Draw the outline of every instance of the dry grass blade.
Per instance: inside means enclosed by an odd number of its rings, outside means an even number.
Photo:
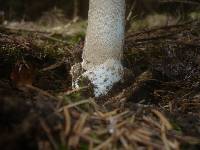
[[[181,135],[183,136],[178,135],[174,135],[173,133],[173,135],[169,134],[169,135],[174,137],[179,140],[186,143],[195,144],[200,144],[200,139],[198,138],[187,136],[185,136]]]
[[[94,150],[100,150],[104,148],[110,144],[113,140],[113,136],[112,136],[107,139],[107,140],[96,147],[95,146]]]
[[[165,125],[165,126],[167,130],[171,130],[172,128],[172,126],[168,120],[167,120],[165,116],[158,111],[156,110],[152,110],[153,113],[158,117],[159,117],[160,120],[163,125]]]
[[[133,137],[133,138],[147,141],[150,141],[152,139],[148,136],[149,135],[145,133],[145,135],[143,131],[143,133],[139,131],[140,129],[139,130],[135,130],[132,135]]]
[[[87,119],[88,115],[89,114],[85,113],[83,115],[82,113],[79,119],[75,125],[73,129],[74,133],[76,133],[80,134],[83,129],[83,127]]]
[[[81,135],[81,132],[84,132],[84,125],[87,119],[88,115],[89,114],[84,113],[83,115],[82,113],[79,119],[74,126],[73,131],[74,135],[69,138],[68,144],[73,147],[77,147],[79,143]]]
[[[144,128],[141,128],[137,129],[137,132],[141,134],[149,137],[153,136],[153,134],[152,130],[151,130]]]
[[[65,92],[62,96],[67,96],[80,91],[88,88],[88,86],[85,86],[78,88]]]
[[[179,142],[176,141],[178,140],[174,140],[172,143],[172,141],[168,141],[170,146],[171,146],[171,148],[176,150],[180,150],[180,146]]]
[[[102,113],[104,112],[98,111],[94,112],[96,113],[98,118],[101,118],[106,120],[107,118],[116,114],[117,114],[118,109],[115,109],[115,110],[108,112]]]
[[[116,128],[119,128],[124,126],[129,123],[130,123],[130,118],[126,118],[128,119],[124,120],[116,125]]]
[[[126,138],[131,142],[129,143],[133,143],[135,142],[143,144],[147,146],[154,147],[152,148],[158,149],[162,149],[163,147],[164,146],[160,144],[162,143],[156,142],[154,139],[154,143],[153,141],[152,143],[150,137],[148,137],[144,136],[139,133],[136,132],[138,131],[134,131],[130,133],[131,132],[127,130],[125,133]]]
[[[126,150],[131,150],[131,148],[128,144],[128,141],[123,137],[125,136],[121,136],[120,139],[120,141],[125,149]]]
[[[40,122],[41,126],[46,133],[47,136],[50,142],[53,147],[54,150],[58,150],[58,144],[57,146],[56,142],[53,137],[51,133],[51,130],[50,129],[42,118],[40,118]]]
[[[65,130],[64,133],[66,137],[69,133],[71,128],[71,118],[68,108],[65,107],[64,109],[65,123]]]
[[[171,150],[171,148],[169,144],[168,140],[166,136],[166,132],[164,124],[162,124],[161,131],[161,138],[164,144],[165,150]]]
[[[76,107],[76,106],[88,103],[92,104],[91,103],[95,100],[91,98],[88,99],[79,101],[75,103],[70,104],[62,107],[62,108],[59,109],[59,113],[60,112],[64,110],[64,108],[70,109],[68,108]]]
[[[102,143],[102,141],[98,139],[91,137],[88,135],[84,135],[86,134],[80,136],[87,141],[89,141],[89,142],[94,144],[98,144]]]
[[[94,148],[94,143],[91,141],[90,140],[89,146],[89,150],[93,150]]]
[[[125,111],[123,112],[118,114],[114,116],[112,116],[116,119],[117,119],[129,113],[131,111]]]
[[[26,84],[28,85],[24,85],[20,87],[20,89],[26,92],[28,90],[35,92],[36,92],[41,95],[49,98],[54,100],[59,101],[60,99],[53,95],[48,92],[45,91],[37,87],[30,85]]]
[[[160,124],[155,121],[149,117],[145,117],[144,115],[143,120],[149,124],[150,125],[152,125],[160,129],[161,128]]]
[[[41,71],[47,71],[55,69],[59,67],[63,64],[64,64],[65,60],[62,60],[58,62],[49,66],[42,69]]]
[[[167,138],[167,134],[166,129],[164,125],[162,125],[161,132],[161,138],[164,144],[165,149],[167,150],[176,149],[174,150],[179,150],[180,149],[179,144],[175,139],[173,142],[168,139]]]

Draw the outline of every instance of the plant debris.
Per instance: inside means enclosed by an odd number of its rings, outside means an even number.
[[[200,149],[200,37],[199,20],[178,25],[168,26],[131,33],[126,34],[124,57],[125,74],[126,76],[125,81],[119,85],[106,97],[96,101],[90,94],[89,87],[85,86],[75,90],[71,90],[71,83],[70,68],[73,64],[81,61],[81,55],[83,44],[83,39],[78,43],[72,44],[60,42],[66,39],[62,36],[56,37],[47,33],[36,33],[25,31],[18,32],[1,28],[0,39],[0,95],[1,99],[0,112],[0,134],[0,148],[5,150],[16,149],[31,149],[50,150],[73,149],[86,149],[97,150],[106,149],[110,150],[117,149],[164,149],[168,150],[189,149]]]

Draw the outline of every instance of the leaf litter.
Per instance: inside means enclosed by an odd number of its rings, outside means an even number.
[[[0,112],[1,120],[0,127],[0,147],[6,149],[21,148],[32,149],[50,150],[71,149],[80,149],[103,150],[124,149],[128,150],[137,149],[164,149],[168,150],[189,149],[200,149],[200,92],[200,39],[199,20],[178,25],[168,26],[145,30],[132,33],[130,32],[126,34],[124,57],[125,75],[125,81],[115,86],[114,90],[110,92],[108,96],[96,100],[92,95],[88,86],[84,86],[76,90],[71,89],[70,67],[77,61],[81,61],[80,57],[82,50],[83,42],[73,42],[76,44],[71,44],[60,42],[66,39],[62,36],[58,37],[50,34],[24,31],[18,31],[1,28],[0,39],[0,95],[1,99]],[[20,68],[21,64],[25,69]],[[35,69],[31,69],[33,65]]]

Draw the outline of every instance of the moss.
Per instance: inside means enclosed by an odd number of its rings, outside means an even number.
[[[190,18],[194,19],[198,19],[199,21],[200,17],[200,11],[194,11],[196,12],[191,12],[189,15]]]
[[[137,19],[133,20],[131,26],[130,30],[131,32],[134,31],[142,30],[150,28],[155,27],[163,26],[171,24],[176,24],[178,21],[178,19],[170,15],[166,14],[153,14],[146,16],[147,17],[141,19]]]
[[[66,147],[68,146],[66,146],[62,144],[61,143],[58,147],[58,150],[70,150]]]
[[[173,127],[173,129],[180,133],[182,133],[182,129],[179,124],[175,121],[171,121],[171,123]]]
[[[89,145],[85,143],[81,143],[80,146],[80,150],[89,150]]]
[[[80,32],[72,36],[67,36],[65,39],[69,45],[73,45],[72,46],[76,44],[82,39],[85,37],[85,32]]]

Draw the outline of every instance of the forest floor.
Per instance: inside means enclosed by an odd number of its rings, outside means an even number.
[[[88,86],[84,86],[74,90],[71,87],[71,81],[70,68],[74,63],[81,62],[81,57],[84,40],[84,35],[82,31],[77,34],[69,35],[47,31],[25,30],[17,28],[8,28],[4,26],[0,26],[0,149],[5,150],[23,149],[32,150],[67,150],[65,149],[97,150],[106,149],[110,150],[155,149],[161,149],[172,150],[185,149],[196,150],[200,149],[200,27],[200,21],[192,21],[176,25],[165,26],[137,31],[129,31],[126,36],[125,43],[124,58],[123,63],[125,67],[125,78],[123,83],[118,84],[108,96],[100,99],[95,99],[92,95]]]

